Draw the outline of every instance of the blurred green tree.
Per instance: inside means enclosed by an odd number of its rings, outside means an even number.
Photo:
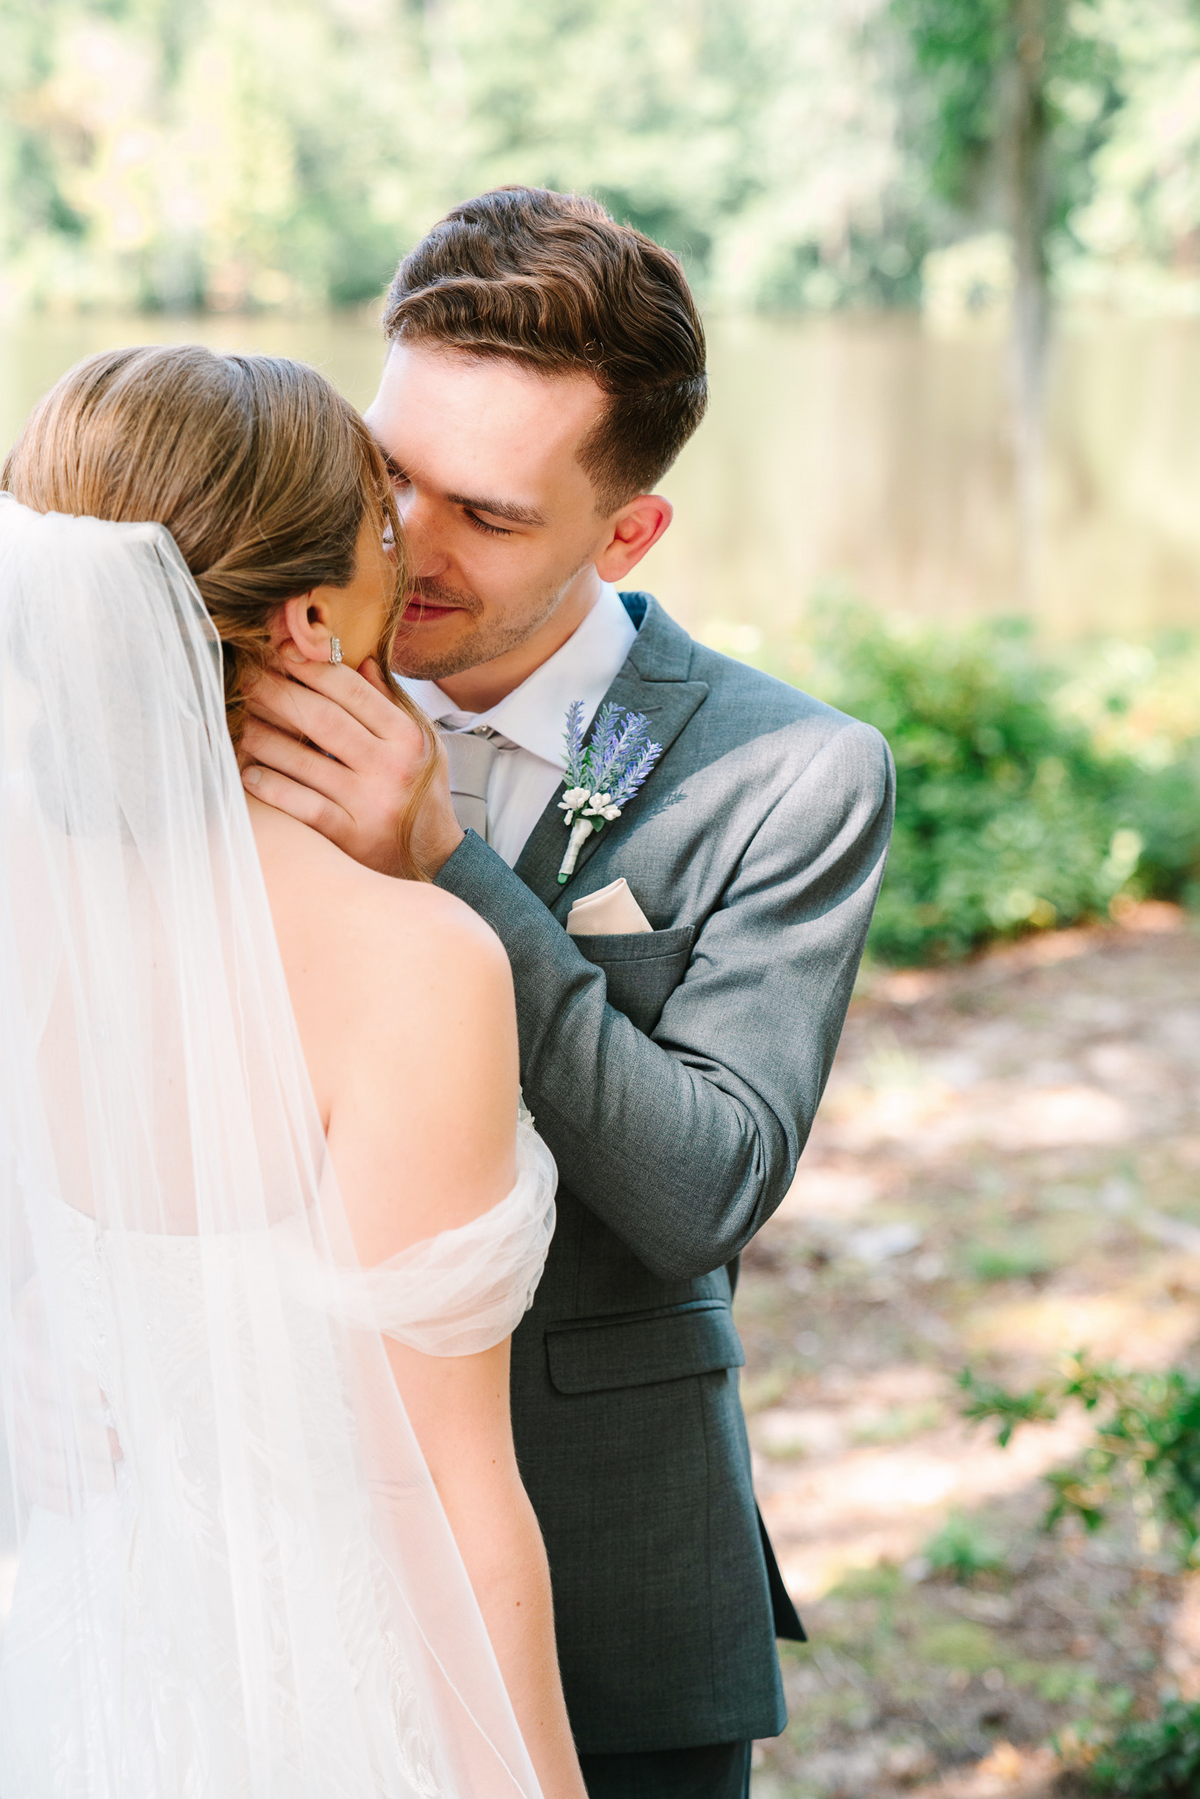
[[[1054,241],[1069,232],[1072,212],[1092,196],[1095,162],[1123,101],[1119,60],[1097,0],[892,0],[892,15],[907,37],[926,103],[917,131],[934,192],[963,220],[1002,224],[1011,244],[1013,275],[1011,358],[1013,434],[1022,527],[1025,599],[1035,594],[1041,518],[1045,369],[1050,299],[1049,274]]]
[[[831,303],[845,298],[916,299],[920,259],[904,246],[912,206],[899,195],[885,0],[666,0],[652,11],[630,0],[276,0],[0,0],[0,246],[6,286],[17,303],[113,303],[230,308],[285,302],[353,302],[377,292],[399,253],[455,199],[505,180],[587,189],[682,252],[702,290],[732,305]]]
[[[728,309],[916,305],[927,251],[988,224],[1012,224],[1030,415],[1040,389],[1049,275],[1074,292],[1169,290],[1200,304],[1200,6],[1186,0],[926,0],[601,0],[0,0],[0,305],[247,306],[354,302],[378,291],[397,255],[454,200],[504,180],[589,189],[679,250],[705,300]]]

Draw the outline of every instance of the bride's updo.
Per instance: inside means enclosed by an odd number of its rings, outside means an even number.
[[[319,585],[345,586],[353,577],[358,536],[365,516],[377,515],[381,534],[389,524],[396,543],[396,593],[376,654],[381,670],[388,671],[407,586],[403,541],[387,470],[365,423],[321,373],[299,362],[259,355],[219,354],[198,345],[129,348],[96,354],[70,369],[36,406],[7,460],[0,485],[30,509],[125,522],[159,522],[171,532],[222,639],[227,719],[235,743],[244,723],[246,696],[269,659],[271,616],[282,603]],[[424,723],[399,689],[396,702]]]

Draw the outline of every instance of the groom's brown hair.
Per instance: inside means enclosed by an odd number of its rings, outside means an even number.
[[[596,488],[598,510],[607,513],[657,484],[703,417],[707,399],[704,330],[679,259],[643,233],[617,221],[591,197],[510,185],[456,206],[401,262],[387,296],[384,325],[388,340],[437,342],[468,354],[509,358],[548,375],[586,373],[610,398],[602,416],[580,445],[578,458]]]

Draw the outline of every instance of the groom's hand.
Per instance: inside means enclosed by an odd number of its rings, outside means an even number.
[[[394,877],[412,874],[399,849],[398,827],[427,763],[426,745],[418,725],[392,702],[374,660],[366,661],[359,670],[297,658],[284,660],[291,679],[267,672],[251,694],[248,718],[239,748],[244,762],[243,781],[249,793],[322,833],[356,861]],[[464,837],[452,808],[445,754],[439,752],[431,783],[419,808],[412,839],[413,855],[429,873],[437,873]]]

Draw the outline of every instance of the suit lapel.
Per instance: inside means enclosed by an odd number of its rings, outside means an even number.
[[[645,600],[643,622],[625,663],[605,696],[605,701],[647,715],[652,739],[662,746],[663,755],[630,806],[641,807],[659,778],[669,749],[708,694],[707,684],[687,680],[692,646],[690,638],[649,595],[621,595],[635,617],[634,605]],[[559,786],[534,828],[515,865],[515,873],[554,911],[561,901],[573,899],[577,876],[603,839],[622,828],[624,817],[606,825],[602,833],[591,833],[580,849],[574,878],[565,886],[558,885],[557,874],[568,840],[559,803],[566,784]]]

